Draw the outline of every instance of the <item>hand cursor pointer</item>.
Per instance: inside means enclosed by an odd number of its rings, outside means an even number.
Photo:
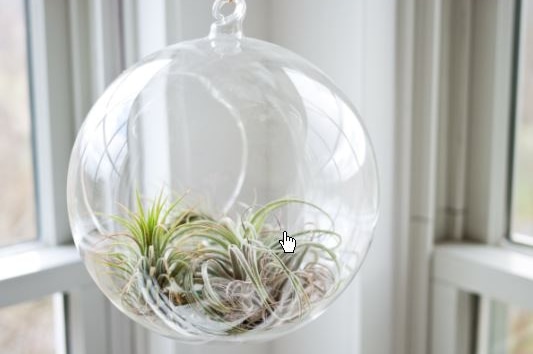
[[[293,238],[288,236],[287,232],[285,230],[283,233],[283,239],[279,241],[284,251],[284,253],[294,253],[296,245],[296,240]]]

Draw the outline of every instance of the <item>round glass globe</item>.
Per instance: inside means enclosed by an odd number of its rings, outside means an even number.
[[[276,45],[242,36],[241,26],[245,11],[244,0],[235,0],[235,11],[227,16],[220,15],[224,0],[217,0],[214,7],[215,22],[208,37],[171,46],[146,58],[125,72],[108,88],[89,113],[79,133],[71,157],[68,180],[68,203],[71,226],[77,247],[91,276],[106,295],[121,311],[145,326],[161,334],[188,342],[268,340],[287,332],[317,317],[345,289],[361,266],[371,242],[378,214],[378,176],[372,146],[356,111],[349,101],[327,77],[304,59]]]

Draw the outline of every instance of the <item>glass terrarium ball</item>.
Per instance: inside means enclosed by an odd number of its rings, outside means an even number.
[[[235,8],[233,14],[224,17],[219,10],[225,2],[218,0],[214,8],[215,22],[208,37],[171,46],[149,56],[125,72],[108,88],[89,113],[79,133],[71,157],[68,181],[68,203],[71,225],[76,244],[91,276],[108,298],[123,312],[145,326],[164,335],[189,342],[266,340],[285,333],[317,317],[345,289],[361,266],[371,242],[378,214],[378,180],[375,157],[367,134],[352,104],[322,72],[302,58],[274,44],[244,37],[240,31],[245,9],[244,0],[234,0]]]

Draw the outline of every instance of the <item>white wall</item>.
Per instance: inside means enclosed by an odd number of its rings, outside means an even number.
[[[273,354],[298,353],[315,354],[328,352],[337,354],[360,353],[370,354],[393,353],[394,292],[395,246],[393,209],[395,118],[395,49],[396,8],[394,0],[271,0],[271,40],[287,47],[312,61],[333,78],[340,88],[344,90],[359,110],[372,138],[378,159],[381,183],[381,214],[373,245],[356,283],[318,320],[294,334],[275,343]]]
[[[395,277],[399,254],[395,253],[402,241],[396,237],[395,228],[396,223],[394,207],[396,194],[394,190],[396,183],[395,177],[397,173],[395,146],[396,128],[397,121],[395,116],[396,34],[396,8],[394,0],[366,0],[364,7],[364,42],[363,49],[365,53],[363,82],[364,90],[361,105],[362,113],[373,141],[377,156],[380,171],[381,187],[381,216],[376,232],[374,244],[370,251],[363,273],[363,353],[397,353],[394,337],[395,296],[398,292],[395,286]]]
[[[245,27],[245,34],[271,40],[285,46],[309,59],[330,75],[352,100],[361,114],[372,138],[377,155],[381,180],[381,215],[374,242],[363,268],[356,281],[322,317],[300,330],[273,343],[245,346],[185,346],[153,335],[149,336],[148,345],[153,353],[182,353],[201,354],[205,353],[304,354],[353,354],[362,353],[369,354],[394,353],[394,273],[398,240],[395,240],[393,207],[394,197],[395,93],[395,50],[396,6],[393,0],[248,0],[248,15]],[[165,42],[172,42],[206,35],[211,21],[210,12],[212,0],[138,0],[148,13],[158,4],[177,13],[176,20],[160,30],[167,33]],[[157,26],[157,22],[150,21],[150,26]]]

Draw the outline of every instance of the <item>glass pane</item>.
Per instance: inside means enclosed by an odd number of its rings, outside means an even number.
[[[492,307],[492,326],[491,337],[490,354],[528,354],[533,353],[533,310],[529,310],[506,305],[501,303],[495,302]]]
[[[53,307],[52,298],[46,298],[35,302],[27,303],[5,308],[0,308],[0,353],[21,354],[55,354],[54,339],[55,341]]]
[[[1,26],[0,37],[0,167],[0,246],[36,238],[35,206],[31,137],[31,127],[27,56],[26,24],[24,0],[0,0],[0,22]]]

